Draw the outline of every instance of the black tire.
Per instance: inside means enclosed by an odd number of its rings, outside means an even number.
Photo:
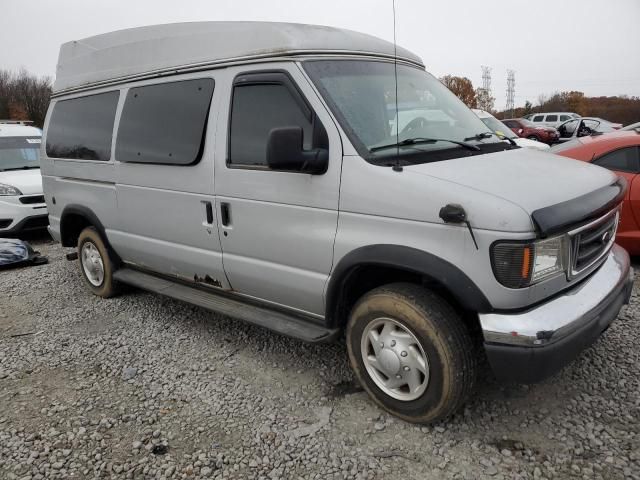
[[[89,289],[96,295],[105,298],[109,298],[119,293],[119,285],[113,278],[113,274],[115,270],[115,266],[109,254],[108,249],[98,231],[93,227],[87,227],[79,234],[77,250],[80,271]],[[83,249],[87,243],[92,244],[98,251],[103,267],[104,274],[102,281],[99,285],[94,285],[87,275],[83,263]]]
[[[360,383],[378,405],[388,412],[409,422],[428,423],[447,418],[456,412],[467,400],[475,385],[477,374],[477,359],[474,346],[468,330],[460,316],[449,303],[435,293],[415,284],[395,283],[375,289],[364,295],[357,303],[351,312],[346,331],[348,353],[351,365]],[[427,357],[429,365],[429,379],[424,392],[415,400],[399,400],[384,392],[375,382],[367,370],[362,357],[361,340],[369,323],[383,317],[390,318],[410,331],[419,343]]]

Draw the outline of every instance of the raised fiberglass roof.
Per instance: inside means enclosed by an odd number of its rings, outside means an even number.
[[[287,23],[263,22],[196,22],[149,26],[118,31],[95,36],[63,44],[60,50],[54,92],[65,91],[127,78],[133,78],[155,73],[168,73],[173,69],[198,68],[229,62],[263,58],[315,54],[328,54],[371,55],[392,58],[395,53],[393,44],[373,36],[353,31],[323,26]],[[422,65],[419,57],[405,49],[397,47],[398,59]]]

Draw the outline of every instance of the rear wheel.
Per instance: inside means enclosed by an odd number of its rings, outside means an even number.
[[[97,231],[94,227],[87,227],[80,234],[78,240],[78,257],[80,266],[80,270],[91,291],[96,295],[106,298],[113,296],[118,292],[118,285],[113,279],[114,266],[109,256],[106,245]]]
[[[347,328],[347,346],[351,365],[360,383],[378,405],[389,412],[409,422],[427,423],[445,418],[456,412],[467,399],[475,384],[477,363],[471,338],[462,320],[452,307],[438,295],[418,285],[408,284],[392,284],[371,291],[361,298],[352,311]]]

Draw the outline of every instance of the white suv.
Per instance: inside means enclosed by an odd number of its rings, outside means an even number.
[[[0,236],[11,236],[20,232],[45,228],[48,224],[48,219],[46,205],[44,200],[40,170],[39,155],[41,140],[41,131],[37,128],[14,122],[6,122],[0,121]]]
[[[533,114],[523,117],[537,124],[539,124],[558,128],[557,127],[561,124],[572,119],[580,118],[580,115],[572,112],[549,112],[545,113],[543,112],[541,113]]]

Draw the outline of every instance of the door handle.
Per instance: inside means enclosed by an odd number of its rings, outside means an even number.
[[[231,222],[230,207],[229,203],[225,202],[221,202],[220,206],[221,208],[221,222],[223,226],[230,226]]]
[[[204,201],[205,208],[206,214],[206,222],[209,224],[213,224],[213,208],[211,202],[207,201]]]

